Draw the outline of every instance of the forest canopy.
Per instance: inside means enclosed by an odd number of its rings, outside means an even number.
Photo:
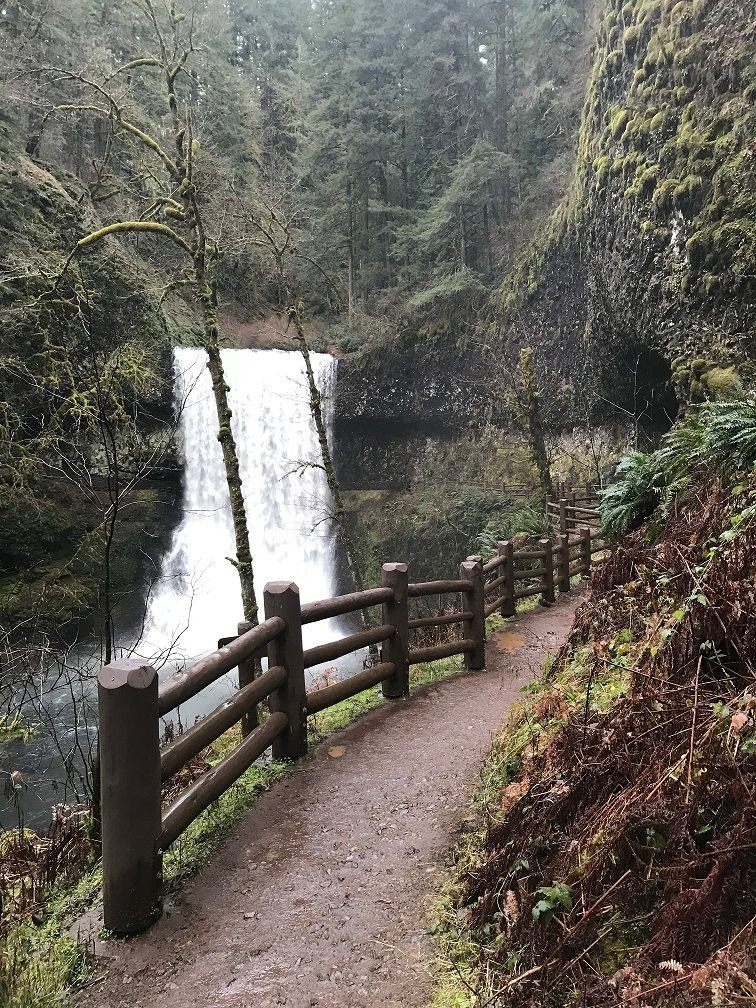
[[[285,226],[287,250],[297,249],[294,287],[307,306],[320,313],[395,317],[421,308],[425,321],[458,319],[480,305],[525,235],[565,186],[582,93],[587,15],[583,0],[497,0],[493,2],[356,0],[346,3],[293,0],[208,1],[180,4],[192,47],[177,83],[193,106],[198,156],[212,178],[226,239],[222,279],[228,292],[254,311],[280,300],[279,278],[265,250],[245,239],[246,212]],[[52,168],[66,187],[77,181],[103,221],[119,215],[125,187],[148,203],[151,196],[135,161],[134,138],[118,119],[127,117],[138,128],[161,135],[167,131],[159,77],[147,63],[156,45],[147,7],[139,3],[70,2],[9,4],[1,13],[0,79],[10,100],[5,105],[29,155]],[[119,102],[119,113],[95,111],[103,102],[91,84],[105,82]]]

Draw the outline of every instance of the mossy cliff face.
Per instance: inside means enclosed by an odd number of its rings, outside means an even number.
[[[756,23],[752,6],[735,0],[606,0],[598,33],[595,63],[588,87],[573,183],[567,198],[501,288],[498,307],[501,329],[513,351],[525,341],[535,344],[544,383],[556,398],[555,412],[567,411],[567,419],[585,414],[586,405],[600,415],[611,411],[601,396],[628,406],[639,367],[660,378],[667,367],[680,403],[731,394],[752,377],[754,287],[756,278],[756,73]]]

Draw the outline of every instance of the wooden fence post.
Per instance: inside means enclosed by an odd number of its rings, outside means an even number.
[[[516,612],[516,606],[514,596],[514,547],[510,540],[498,542],[497,547],[498,555],[504,558],[504,562],[499,569],[500,576],[505,576],[506,580],[502,587],[501,596],[502,600],[500,614],[502,618],[512,618]]]
[[[570,590],[570,554],[569,535],[563,534],[559,536],[560,543],[559,580],[558,589],[560,593],[568,593]]]
[[[251,657],[241,662],[238,667],[238,684],[240,689],[253,682],[255,678],[255,662]],[[257,705],[242,716],[241,723],[241,734],[244,739],[258,726],[258,716]],[[237,632],[240,637],[253,628],[249,621],[239,622]]]
[[[559,534],[564,535],[568,533],[567,514],[568,500],[565,498],[561,498],[559,502]]]
[[[393,662],[396,667],[394,675],[382,683],[382,691],[385,698],[400,698],[409,692],[409,665],[408,661],[409,641],[408,618],[408,565],[404,563],[385,563],[382,567],[381,586],[393,589],[394,600],[383,604],[383,623],[395,627],[395,635],[382,644],[382,662]]]
[[[584,567],[584,577],[589,578],[592,563],[591,542],[591,530],[588,528],[582,528],[578,531],[581,537],[580,548],[581,560]]]
[[[161,858],[157,845],[161,830],[161,776],[159,743],[158,676],[154,668],[138,660],[122,660],[102,667],[98,675],[99,742],[100,754],[104,927],[115,934],[124,936],[142,932],[160,916],[162,892]]]
[[[550,539],[544,539],[540,541],[540,546],[545,555],[543,560],[543,564],[545,572],[542,579],[543,589],[540,599],[540,603],[545,606],[549,606],[553,604],[555,600],[554,575],[554,563],[552,543]]]
[[[278,760],[294,760],[307,753],[306,689],[302,639],[301,607],[298,586],[292,582],[269,582],[264,589],[264,608],[266,620],[277,615],[286,622],[286,629],[268,645],[268,668],[280,665],[286,669],[287,679],[270,697],[270,708],[272,712],[280,711],[286,715],[289,721],[288,729],[276,738],[273,744],[273,759]]]
[[[484,579],[481,562],[477,559],[462,561],[459,571],[460,579],[471,583],[472,590],[464,593],[463,605],[469,608],[473,615],[467,632],[474,642],[475,646],[473,650],[465,653],[465,665],[468,670],[480,670],[485,668],[485,608]]]

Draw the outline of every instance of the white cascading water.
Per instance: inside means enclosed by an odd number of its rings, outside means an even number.
[[[222,356],[232,413],[232,427],[237,447],[253,557],[256,593],[262,611],[263,587],[268,580],[289,580],[297,582],[303,603],[336,594],[336,552],[334,524],[327,519],[330,501],[316,433],[309,409],[309,395],[303,359],[299,353],[273,350],[224,350]],[[235,556],[234,535],[225,473],[218,436],[218,419],[204,350],[178,347],[174,352],[175,401],[180,417],[180,438],[184,469],[183,513],[150,598],[139,653],[151,658],[170,657],[171,663],[195,658],[213,649],[220,637],[233,635],[243,615],[237,571],[227,558]],[[324,419],[330,430],[337,361],[328,354],[311,354],[312,366],[323,400]],[[341,635],[331,621],[305,627],[305,647]]]

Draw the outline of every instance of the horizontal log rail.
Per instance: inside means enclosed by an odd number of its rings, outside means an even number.
[[[600,510],[593,508],[584,508],[576,506],[571,506],[570,511],[575,515],[583,515],[593,517],[600,520],[601,516]]]
[[[485,584],[485,593],[489,594],[508,582],[509,578],[506,574],[500,576],[492,581]]]
[[[570,591],[572,577],[589,574],[593,555],[606,547],[599,527],[592,524],[596,510],[577,506],[573,490],[571,497],[549,502],[545,511],[556,527],[554,537],[517,551],[510,540],[498,543],[496,555],[485,562],[475,555],[460,563],[459,578],[409,583],[406,563],[383,565],[381,586],[301,605],[298,587],[290,582],[271,582],[264,587],[264,621],[251,629],[240,623],[237,636],[221,639],[217,650],[160,684],[155,669],[138,661],[120,661],[101,668],[98,678],[100,729],[104,926],[119,935],[138,933],[158,917],[162,900],[160,855],[269,748],[274,760],[294,760],[307,753],[307,717],[378,685],[386,698],[397,698],[408,694],[410,666],[462,655],[467,671],[485,668],[485,619],[496,612],[505,619],[516,615],[518,600],[539,596],[544,605],[552,605],[558,595]],[[233,695],[160,750],[160,719],[235,668],[240,686]],[[242,739],[232,752],[186,787],[162,812],[162,787],[224,733],[240,722]],[[302,626],[375,607],[381,606],[381,624],[305,650],[302,641]],[[306,670],[376,645],[381,647],[380,661],[354,675],[319,689],[308,689]],[[411,618],[409,600],[449,594],[461,596],[461,610]],[[462,638],[422,647],[409,647],[413,630],[460,626]],[[268,714],[258,725],[258,705],[267,703]],[[258,659],[267,656],[268,670],[260,674]]]
[[[563,535],[582,527],[593,525],[596,530],[601,530],[601,513],[597,505],[596,496],[578,496],[573,492],[568,496],[562,496],[559,500],[549,499],[546,504],[545,515],[554,530]]]
[[[182,673],[177,674],[165,682],[160,690],[158,704],[160,717],[191,698],[267,645],[285,630],[285,622],[277,617],[265,621],[191,666]]]
[[[482,571],[484,575],[498,569],[504,562],[504,558],[500,556],[494,556],[494,557],[482,565]]]
[[[209,714],[200,719],[194,726],[175,738],[172,742],[161,751],[161,778],[164,783],[187,763],[215,741],[226,731],[241,720],[243,716],[285,682],[287,677],[286,668],[277,665],[265,672],[251,683],[239,690],[231,697]]]
[[[414,598],[451,593],[461,593],[468,592],[472,590],[469,582],[461,580],[440,580],[431,582],[417,583],[408,585],[407,593],[409,598]]]
[[[417,664],[430,662],[471,652],[476,648],[476,642],[468,637],[460,640],[426,647],[409,649],[409,665]]]
[[[423,628],[457,624],[469,621],[473,619],[473,613],[468,611],[461,612],[436,616],[417,618],[408,620],[408,628],[410,630]]]
[[[545,566],[533,569],[519,570],[515,571],[513,578],[514,581],[531,580],[542,577],[546,572]]]
[[[312,647],[304,651],[304,669],[311,668],[329,661],[332,661],[363,649],[363,648],[382,643],[392,637],[396,631],[392,625],[382,625],[378,627],[367,629],[339,640]]]
[[[306,693],[306,705],[308,714],[315,714],[357,694],[365,690],[378,685],[396,673],[396,665],[391,662],[383,662],[366,669],[354,675],[322,688]]]
[[[390,588],[375,588],[363,591],[347,594],[302,605],[301,610],[301,621],[304,625],[335,617],[352,613],[392,600],[394,594]]]
[[[285,714],[279,712],[271,714],[263,724],[256,729],[230,754],[180,794],[164,813],[162,819],[162,829],[157,845],[159,850],[164,851],[178,838],[197,816],[222,795],[273,743],[288,727],[288,720]]]
[[[485,605],[484,613],[486,618],[488,618],[499,610],[504,600],[503,595]]]

